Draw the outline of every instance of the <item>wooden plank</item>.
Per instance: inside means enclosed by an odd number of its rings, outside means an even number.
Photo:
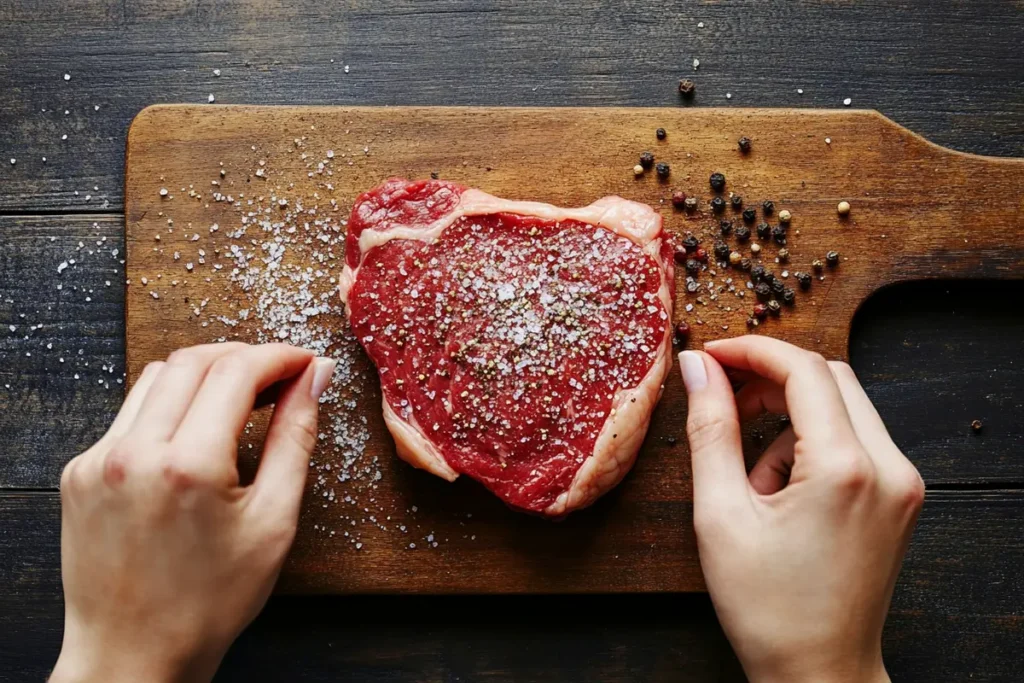
[[[563,524],[547,524],[508,512],[470,481],[449,487],[398,464],[380,416],[377,379],[354,339],[339,336],[344,322],[330,276],[341,269],[343,226],[352,198],[390,176],[425,177],[431,173],[502,196],[576,207],[609,193],[660,207],[670,232],[699,234],[707,246],[718,237],[718,217],[708,209],[710,172],[720,170],[751,207],[769,198],[794,214],[785,265],[774,265],[777,247],[762,239],[759,256],[746,244],[730,243],[776,272],[805,269],[832,248],[845,254],[780,321],[770,320],[759,329],[835,358],[845,357],[852,314],[874,290],[898,281],[924,277],[1014,277],[1024,268],[1024,160],[1001,160],[954,153],[932,145],[872,112],[743,110],[397,108],[277,108],[168,106],[148,109],[137,118],[129,134],[127,180],[127,242],[130,286],[126,298],[129,376],[180,346],[229,338],[297,341],[331,348],[352,378],[343,389],[355,392],[355,407],[325,404],[326,415],[313,494],[287,585],[303,591],[596,592],[690,590],[702,588],[694,539],[675,530],[689,527],[689,465],[684,446],[669,445],[684,434],[684,392],[676,372],[671,373],[636,469],[611,497]],[[692,295],[677,285],[676,318],[690,321],[695,342],[743,333],[754,300],[739,269],[713,278],[721,288],[716,297]],[[271,251],[278,249],[282,268],[324,273],[310,288],[331,310],[310,321],[300,309],[281,305],[302,294],[289,276],[268,287],[256,273]],[[629,168],[647,147],[676,168],[668,182],[635,178]],[[702,202],[696,213],[674,210],[666,200],[673,188],[682,188]],[[837,201],[850,198],[856,208],[847,219],[835,215]],[[970,204],[980,181],[993,195],[984,205]],[[741,134],[756,141],[749,155],[735,149]],[[651,139],[659,124],[670,131],[664,142]],[[445,544],[438,552],[421,552],[434,543]],[[415,524],[420,532],[395,532]],[[353,434],[366,440],[351,448]],[[737,294],[724,290],[735,279]]]
[[[660,596],[422,597],[351,596],[346,598],[277,596],[230,652],[217,680],[276,680],[333,681],[342,678],[376,681],[561,681],[572,680],[631,681],[743,681],[723,639],[706,596],[677,594]],[[1017,491],[963,492],[930,491],[897,587],[884,638],[885,659],[894,680],[919,681],[960,680],[964,671],[974,672],[976,680],[1012,682],[1024,678],[1024,661],[1018,656],[1024,640],[1020,607],[1024,602],[1024,579],[1019,571],[1024,555],[1018,524],[1024,512],[1024,493]],[[0,626],[9,636],[0,649],[0,680],[41,679],[56,656],[62,632],[59,565],[59,506],[56,494],[3,493],[0,498]],[[16,678],[4,679],[4,672],[18,672]]]
[[[180,101],[203,103],[213,93],[219,103],[312,104],[612,105],[677,106],[676,79],[689,75],[698,82],[697,106],[837,107],[848,96],[856,106],[873,108],[943,144],[980,153],[1020,155],[1023,150],[1024,54],[1018,49],[1024,18],[1015,5],[1001,0],[832,3],[820,1],[781,5],[750,0],[728,3],[586,1],[581,3],[521,2],[496,5],[462,0],[398,0],[386,3],[259,0],[198,4],[189,0],[91,0],[76,3],[74,20],[33,0],[9,0],[0,7],[0,188],[0,210],[21,211],[114,210],[122,205],[123,139],[132,116],[150,103]]]
[[[116,413],[123,397],[124,345],[124,268],[123,217],[110,215],[86,216],[0,217],[0,375],[0,488],[23,487],[32,488],[55,487],[63,464],[100,437]]]

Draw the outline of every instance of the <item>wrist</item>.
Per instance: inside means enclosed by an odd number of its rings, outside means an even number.
[[[211,680],[220,659],[198,658],[187,660],[165,656],[161,653],[143,651],[131,645],[122,643],[101,647],[70,647],[65,643],[47,683],[136,683],[141,680],[150,683],[176,683]]]
[[[112,657],[96,657],[86,656],[82,653],[62,650],[47,683],[117,683],[144,680],[151,683],[175,683],[181,679],[151,663],[140,662],[137,658],[130,662],[121,662],[116,655]]]
[[[892,683],[883,664],[880,660],[876,663],[836,667],[788,667],[784,670],[778,670],[771,672],[760,672],[748,671],[747,675],[750,683]]]

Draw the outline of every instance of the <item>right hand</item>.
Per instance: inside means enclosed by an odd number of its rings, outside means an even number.
[[[869,682],[889,681],[881,655],[881,634],[898,572],[924,498],[924,485],[916,469],[897,448],[850,367],[769,337],[746,336],[706,344],[706,352],[684,351],[679,358],[689,398],[688,432],[692,459],[695,526],[702,569],[720,622],[752,683]],[[740,423],[766,411],[790,416],[791,424],[763,454],[748,475],[742,453]],[[723,365],[748,380],[735,396]]]

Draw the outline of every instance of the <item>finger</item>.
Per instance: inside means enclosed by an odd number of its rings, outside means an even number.
[[[748,335],[709,343],[705,346],[707,352],[724,365],[743,370],[751,370],[783,387],[788,410],[797,438],[819,447],[810,449],[811,453],[825,453],[830,443],[853,443],[855,434],[839,388],[825,360],[819,355],[770,337]]]
[[[297,520],[311,455],[316,444],[319,406],[319,397],[329,384],[337,362],[326,358],[316,358],[308,365],[303,373],[282,390],[268,429],[260,465],[253,485],[254,499],[274,517]]]
[[[786,414],[787,410],[785,399],[784,389],[779,385],[762,377],[744,384],[736,394],[736,401],[739,417],[744,422],[757,417],[763,413]]]
[[[284,344],[268,344],[257,346],[248,346],[218,358],[210,367],[174,437],[175,441],[204,446],[208,444],[233,445],[253,409],[257,394],[274,383],[297,376],[308,366],[314,354],[310,351]]]
[[[765,495],[771,495],[783,489],[788,484],[794,461],[795,434],[791,428],[786,428],[765,451],[754,465],[748,478],[752,488],[760,494]]]
[[[681,370],[688,397],[688,411],[687,430],[691,453],[694,495],[695,514],[703,514],[714,508],[719,508],[722,501],[738,501],[749,494],[742,448],[739,420],[732,390],[722,367],[709,354],[693,351],[683,351],[679,356]]]
[[[157,376],[140,409],[136,421],[136,429],[148,438],[162,441],[169,440],[178,427],[211,366],[220,358],[248,346],[239,342],[222,343],[202,345],[181,349],[172,353]]]
[[[858,438],[877,465],[883,466],[897,463],[901,464],[909,462],[892,440],[882,420],[874,406],[864,391],[851,367],[845,363],[832,361],[829,365],[839,387]]]
[[[139,377],[129,392],[114,421],[104,436],[104,440],[110,440],[115,439],[126,434],[134,423],[142,405],[150,390],[156,378],[160,373],[164,365],[163,360],[147,364]]]

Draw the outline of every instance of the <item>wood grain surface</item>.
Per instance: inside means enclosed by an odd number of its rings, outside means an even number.
[[[111,241],[123,240],[124,135],[138,110],[154,102],[204,102],[214,92],[218,103],[366,105],[703,106],[838,107],[845,96],[951,148],[991,155],[1024,156],[1024,52],[1019,47],[1024,18],[1018,3],[995,0],[735,2],[582,0],[574,3],[413,0],[319,2],[315,0],[82,0],[65,9],[35,0],[0,2],[0,280],[0,330],[18,329],[0,336],[0,627],[0,682],[43,680],[60,647],[63,613],[59,578],[57,481],[63,464],[102,435],[119,406],[122,386],[99,384],[107,366],[124,369],[123,290],[103,291],[109,263],[85,258],[57,293],[56,267],[101,227]],[[1010,282],[920,282],[883,289],[858,312],[851,337],[850,360],[895,439],[923,474],[930,491],[885,631],[885,659],[894,681],[1024,681],[1018,556],[1024,469],[1022,281]],[[230,653],[216,680],[427,681],[635,681],[637,671],[655,681],[742,681],[705,595],[492,597],[277,597]],[[697,80],[697,98],[681,103],[674,84],[684,74]],[[974,417],[986,422],[980,436],[968,430]],[[973,198],[986,202],[989,189],[979,186]]]
[[[425,177],[432,174],[508,197],[579,206],[611,193],[660,207],[670,230],[679,235],[692,232],[711,245],[720,219],[709,210],[708,175],[718,170],[751,207],[768,198],[792,213],[787,264],[774,265],[777,248],[766,243],[758,259],[775,270],[810,270],[811,261],[835,248],[843,257],[793,308],[758,329],[837,358],[846,358],[851,319],[858,308],[878,288],[909,279],[947,277],[1011,278],[1024,264],[1024,162],[959,154],[937,147],[872,112],[620,109],[288,108],[163,106],[144,110],[129,131],[126,189],[128,267],[127,344],[129,377],[179,347],[224,338],[251,339],[254,330],[208,322],[250,307],[248,294],[228,288],[215,269],[228,253],[224,233],[241,225],[230,203],[211,200],[213,191],[234,195],[241,205],[278,196],[320,211],[345,217],[355,196],[390,176]],[[637,466],[624,484],[592,509],[556,525],[509,512],[470,481],[450,486],[398,463],[380,417],[374,376],[362,358],[358,413],[368,421],[370,439],[362,457],[380,462],[381,482],[373,490],[373,515],[387,516],[392,524],[359,528],[360,548],[323,530],[341,533],[338,504],[310,496],[302,529],[283,579],[284,590],[328,592],[607,592],[696,590],[703,587],[692,534],[688,461],[682,442],[685,397],[675,373],[670,377]],[[693,296],[679,286],[676,318],[691,321],[696,342],[743,333],[753,298]],[[649,149],[673,167],[668,183],[630,172],[640,151]],[[674,210],[666,200],[674,188],[700,197],[699,210],[691,214]],[[213,263],[186,273],[172,253],[192,263],[201,248]],[[340,250],[325,261],[306,251],[309,267],[340,268]],[[752,152],[741,155],[735,141],[744,134],[753,140]],[[334,169],[329,178],[310,171],[319,159]],[[195,301],[212,300],[211,312],[194,315]],[[836,216],[840,199],[854,205],[849,217]],[[986,202],[975,202],[977,187],[986,187]],[[657,126],[669,130],[665,141],[654,139]],[[741,223],[738,213],[726,208],[725,216]]]

